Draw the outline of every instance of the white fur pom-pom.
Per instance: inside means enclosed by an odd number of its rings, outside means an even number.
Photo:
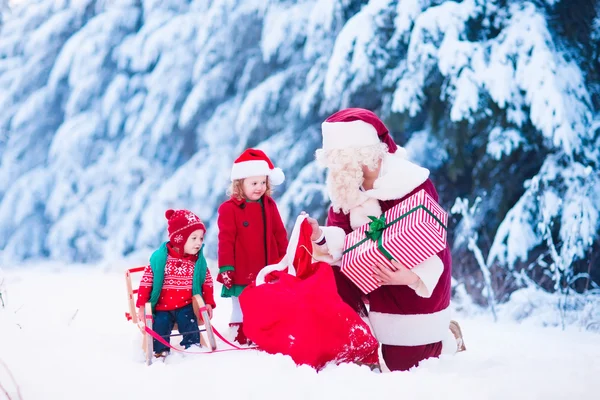
[[[285,179],[285,176],[283,172],[280,168],[273,168],[269,174],[269,178],[272,185],[279,185],[283,183]]]

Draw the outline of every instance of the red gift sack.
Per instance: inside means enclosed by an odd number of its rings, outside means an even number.
[[[350,306],[345,303],[338,295],[332,268],[329,264],[321,262],[313,263],[310,253],[311,245],[310,237],[312,229],[304,216],[299,216],[296,222],[286,257],[278,264],[266,267],[258,274],[256,282],[246,288],[239,297],[244,319],[244,334],[267,353],[289,355],[298,365],[305,364],[321,370],[327,363],[356,362],[371,364],[377,363],[378,344],[369,327]]]

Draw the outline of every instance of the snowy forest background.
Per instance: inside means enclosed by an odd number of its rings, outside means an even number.
[[[324,221],[327,201],[323,172],[314,164],[314,152],[320,145],[320,123],[330,114],[349,105],[376,110],[413,160],[430,169],[443,205],[453,212],[449,234],[453,248],[455,297],[490,309],[527,289],[546,294],[557,303],[563,324],[568,310],[575,310],[585,326],[600,330],[600,74],[600,4],[592,0],[377,0],[365,1],[349,0],[25,0],[3,2],[0,32],[0,244],[2,265],[45,258],[69,263],[116,259],[159,244],[165,237],[164,209],[189,207],[209,223],[208,255],[216,254],[216,209],[224,199],[232,160],[246,147],[261,147],[286,172],[287,180],[275,195],[284,219],[290,223],[302,209]],[[533,312],[530,299],[517,316]]]

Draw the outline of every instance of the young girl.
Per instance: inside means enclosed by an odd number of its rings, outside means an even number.
[[[243,319],[238,298],[244,288],[256,278],[256,274],[265,266],[279,262],[285,254],[288,243],[286,231],[275,202],[271,197],[271,185],[282,184],[285,178],[281,169],[274,167],[270,159],[261,150],[247,149],[235,160],[231,173],[230,199],[224,202],[218,209],[218,255],[219,275],[216,279],[223,284],[221,297],[231,297],[232,303],[231,327],[236,341],[241,344],[248,343],[243,331]]]
[[[200,294],[205,302],[210,317],[212,317],[212,309],[216,307],[213,292],[213,282],[203,254],[203,242],[206,229],[200,218],[188,210],[167,210],[165,214],[168,221],[169,241],[162,244],[160,248],[153,253],[140,283],[136,305],[139,309],[140,319],[143,320],[144,304],[150,300],[154,314],[153,330],[168,342],[175,322],[183,336],[181,343],[186,349],[193,345],[200,345],[198,322],[193,310],[192,297],[196,294]],[[154,339],[154,357],[165,357],[170,352],[168,347]]]

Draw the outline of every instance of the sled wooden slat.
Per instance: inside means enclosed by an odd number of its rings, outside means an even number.
[[[144,331],[144,335],[143,335],[145,343],[144,344],[146,356],[146,364],[151,365],[154,353],[153,348],[153,339],[150,334]],[[152,308],[150,303],[145,303],[144,313],[145,323],[148,328],[151,329],[153,328]]]
[[[129,312],[133,323],[136,324],[138,323],[138,318],[137,311],[135,305],[134,297],[133,295],[137,293],[137,290],[134,291],[132,287],[131,276],[131,270],[127,270],[125,276],[126,274],[126,283],[128,299]]]
[[[205,303],[200,295],[194,295],[192,301],[193,308],[197,318],[199,326],[204,325],[205,331],[210,347],[213,352],[217,348],[216,339],[212,327],[208,312],[205,307],[206,307]],[[203,339],[202,331],[201,333],[200,331],[201,343],[204,347],[206,343],[202,343]]]

